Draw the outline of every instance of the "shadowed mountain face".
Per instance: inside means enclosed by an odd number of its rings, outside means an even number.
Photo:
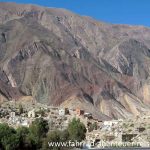
[[[82,17],[62,9],[52,9],[29,5],[18,5],[14,3],[0,3],[0,100],[20,100],[21,97],[28,96],[32,97],[38,102],[56,106],[61,105],[65,107],[82,108],[89,112],[92,112],[94,115],[103,117],[108,116],[114,118],[127,117],[133,114],[137,115],[150,109],[150,80],[149,76],[150,72],[150,29],[140,26],[116,25],[108,24],[96,21],[88,17]]]

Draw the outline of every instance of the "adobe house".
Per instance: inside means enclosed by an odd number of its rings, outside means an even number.
[[[76,114],[79,116],[84,115],[84,110],[82,110],[78,108],[76,110]]]

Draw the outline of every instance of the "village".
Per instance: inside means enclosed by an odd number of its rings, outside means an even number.
[[[8,102],[0,105],[0,123],[6,123],[10,126],[17,128],[21,126],[29,127],[36,118],[40,118],[41,117],[46,120],[48,121],[49,127],[50,130],[54,130],[56,129],[61,130],[65,130],[67,127],[70,121],[74,118],[78,118],[85,126],[87,130],[86,136],[85,143],[90,143],[94,142],[94,146],[99,148],[102,145],[98,144],[102,141],[109,142],[134,142],[136,143],[140,142],[140,146],[145,147],[149,146],[150,140],[150,114],[146,114],[142,116],[137,116],[133,118],[124,119],[112,120],[100,120],[96,118],[94,118],[92,114],[83,110],[78,108],[74,109],[64,108],[60,107],[48,106],[40,104],[37,104],[33,106],[26,106],[21,104],[17,104],[14,102]]]

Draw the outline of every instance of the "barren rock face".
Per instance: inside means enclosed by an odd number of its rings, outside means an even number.
[[[0,89],[1,97],[10,100],[14,99],[19,100],[25,96],[31,96],[38,102],[50,105],[62,105],[66,107],[81,107],[97,116],[105,117],[105,115],[115,118],[127,117],[130,115],[137,115],[149,109],[150,105],[149,65],[150,63],[150,29],[139,26],[115,25],[99,22],[87,17],[82,17],[62,9],[51,9],[29,5],[18,5],[14,3],[0,3]]]

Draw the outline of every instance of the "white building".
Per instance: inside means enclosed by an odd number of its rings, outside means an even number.
[[[60,116],[64,116],[65,114],[65,109],[59,109],[59,114]]]
[[[29,127],[29,122],[26,120],[22,121],[21,124],[22,126]]]
[[[15,112],[11,112],[10,115],[11,118],[15,118],[16,113]]]
[[[102,130],[104,130],[111,131],[111,130],[113,126],[118,124],[119,122],[119,120],[112,120],[108,121],[104,121],[103,125],[102,126]]]
[[[16,116],[15,112],[10,112],[10,115],[9,120],[11,123],[15,123],[16,121]]]
[[[66,115],[68,113],[68,109],[66,108],[63,108],[59,109],[59,115],[62,116]]]
[[[119,122],[119,120],[112,120],[108,121],[104,121],[103,125],[104,123],[104,126],[111,126],[112,128],[113,125],[117,125]]]
[[[28,118],[35,118],[36,116],[35,110],[34,109],[28,112]]]
[[[84,115],[84,117],[91,118],[92,118],[92,114],[90,113],[85,112]]]

